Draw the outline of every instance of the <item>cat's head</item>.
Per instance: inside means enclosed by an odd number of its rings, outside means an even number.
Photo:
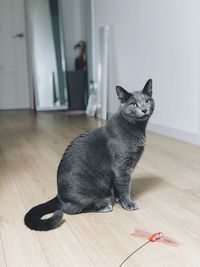
[[[135,91],[132,93],[127,92],[127,91],[120,86],[116,86],[116,90],[118,97],[120,101],[120,110],[125,119],[126,119],[130,122],[143,121],[147,121],[152,114],[154,109],[154,101],[152,97],[152,81],[150,78],[146,83],[142,91]]]

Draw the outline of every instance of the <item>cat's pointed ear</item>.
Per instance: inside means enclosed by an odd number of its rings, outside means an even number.
[[[130,93],[125,90],[125,89],[120,86],[116,86],[116,90],[119,100],[123,103],[128,100],[128,98],[132,95]]]
[[[148,94],[146,95],[152,96],[152,79],[149,79],[146,83],[142,91],[144,94]]]

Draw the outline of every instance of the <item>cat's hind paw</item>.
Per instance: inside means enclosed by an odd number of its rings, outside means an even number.
[[[97,211],[102,213],[111,212],[113,208],[111,204],[109,204],[109,205]]]

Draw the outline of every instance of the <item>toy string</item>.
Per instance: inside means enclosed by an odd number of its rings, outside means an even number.
[[[134,254],[139,250],[149,243],[150,242],[152,242],[148,240],[148,241],[143,244],[131,253],[130,255],[126,257],[122,263],[121,263],[119,267],[120,267]]]

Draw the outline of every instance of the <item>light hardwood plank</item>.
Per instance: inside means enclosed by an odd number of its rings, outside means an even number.
[[[2,240],[1,239],[0,237],[0,266],[2,267],[6,267],[7,265],[6,264],[5,253]]]

